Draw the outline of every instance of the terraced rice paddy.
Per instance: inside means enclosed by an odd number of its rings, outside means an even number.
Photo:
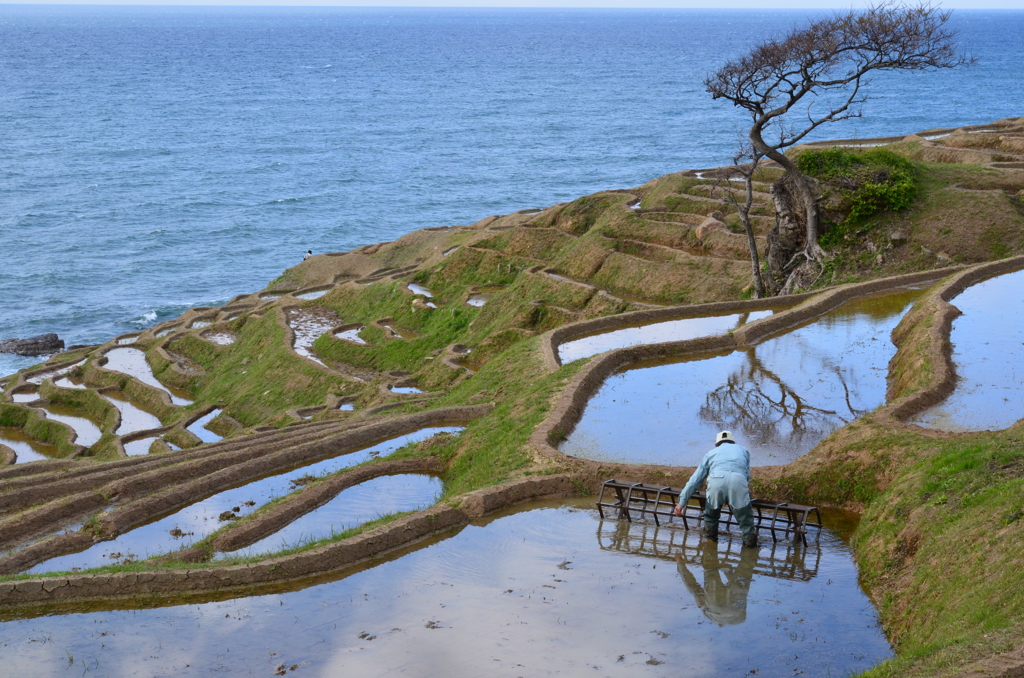
[[[131,376],[145,384],[166,392],[174,405],[183,406],[193,403],[187,394],[182,391],[168,387],[157,380],[142,351],[134,348],[115,348],[104,354],[108,361],[103,367],[108,370],[120,372]]]
[[[1007,427],[1024,417],[1024,298],[1020,293],[1024,280],[1024,270],[983,281],[968,288],[950,302],[964,313],[954,320],[950,339],[953,346],[953,359],[958,379],[955,390],[947,399],[913,419],[911,423],[946,431],[1000,430]]]
[[[579,423],[559,448],[567,454],[590,459],[676,465],[696,465],[711,445],[717,431],[729,429],[751,450],[753,466],[785,464],[803,455],[828,434],[884,403],[888,362],[896,350],[888,337],[921,290],[903,290],[851,301],[812,322],[746,349],[725,354],[635,364],[609,378],[590,400]]]
[[[748,313],[712,316],[664,321],[644,324],[583,336],[561,344],[558,348],[559,358],[563,364],[615,349],[639,345],[684,340],[727,333],[743,325],[771,315],[774,311],[756,311]]]
[[[29,572],[38,573],[76,570],[134,561],[179,550],[200,540],[225,524],[221,517],[226,511],[235,518],[244,516],[273,499],[287,494],[303,484],[302,479],[332,473],[368,460],[385,456],[406,444],[427,438],[439,432],[457,433],[461,427],[431,427],[385,441],[350,454],[342,455],[262,478],[199,500],[181,509],[128,531],[111,540],[98,542],[86,550],[53,558],[34,567]]]
[[[58,457],[58,452],[55,446],[39,442],[24,434],[21,429],[8,427],[0,427],[0,443],[15,451],[17,465],[30,462]]]
[[[131,675],[143,647],[149,674],[207,673],[214,670],[265,675],[297,664],[296,675],[397,675],[406,671],[418,676],[551,675],[663,676],[667,675],[740,676],[845,675],[868,668],[891,654],[871,604],[858,585],[857,573],[845,540],[851,525],[838,515],[817,545],[786,545],[741,553],[734,538],[710,548],[698,544],[694,534],[648,524],[600,521],[589,500],[540,503],[505,512],[386,559],[318,580],[246,597],[222,597],[133,609],[119,603],[84,608],[73,614],[0,622],[0,641],[9,651],[8,669],[22,675],[63,670],[70,654],[87,665],[109,666],[115,676]]]
[[[443,488],[439,478],[421,474],[401,474],[380,477],[369,480],[343,491],[329,502],[306,514],[277,532],[247,547],[229,552],[220,553],[217,557],[251,557],[295,547],[329,537],[388,514],[425,508],[435,503]]]

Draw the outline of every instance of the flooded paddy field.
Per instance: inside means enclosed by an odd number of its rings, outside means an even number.
[[[443,489],[441,479],[425,474],[397,474],[371,479],[342,491],[332,500],[296,520],[272,535],[247,547],[230,552],[219,553],[219,557],[255,556],[298,546],[329,537],[388,514],[425,508],[435,503]]]
[[[148,363],[144,352],[135,348],[115,348],[104,354],[108,361],[103,368],[131,376],[148,385],[168,393],[173,404],[180,406],[191,404],[193,401],[188,393],[175,388],[166,386],[157,379]]]
[[[678,341],[726,333],[748,323],[771,315],[773,310],[751,312],[672,320],[637,325],[583,336],[561,344],[558,348],[559,358],[563,364],[615,349],[644,344]]]
[[[863,670],[892,654],[862,589],[845,540],[849,525],[839,521],[806,547],[784,544],[741,553],[734,537],[707,548],[700,545],[694,532],[600,520],[590,499],[536,503],[503,513],[368,566],[244,597],[150,602],[161,606],[125,609],[126,603],[99,603],[25,619],[9,609],[0,624],[0,646],[11,675],[54,675],[73,665],[104,676],[203,675],[212,672],[265,675],[294,667],[294,675],[524,676],[552,675],[737,677],[746,676],[839,676]]]
[[[24,434],[20,428],[0,427],[0,443],[14,450],[17,464],[60,457],[55,446],[37,441]]]
[[[102,393],[103,397],[116,407],[121,412],[121,422],[114,434],[118,435],[126,435],[134,432],[158,428],[163,425],[155,415],[141,408],[124,393],[114,391]]]
[[[752,466],[786,464],[806,453],[830,433],[884,403],[888,362],[896,351],[889,334],[922,291],[917,289],[905,289],[854,300],[804,325],[750,347],[725,354],[635,364],[609,377],[588,403],[581,420],[558,449],[567,454],[583,458],[621,462],[696,466],[721,429],[729,429],[750,449]]]
[[[953,393],[944,401],[924,412],[910,422],[923,426],[946,431],[997,430],[1007,428],[1024,416],[1024,297],[1019,293],[1024,281],[1024,270],[987,280],[970,287],[950,302],[964,313],[953,321],[950,339],[953,346],[952,357],[958,379]]]
[[[46,414],[46,418],[63,423],[71,427],[76,433],[75,443],[87,447],[93,445],[101,438],[102,432],[95,422],[82,416],[77,416],[81,413],[75,408],[59,405],[51,404],[39,407]]]
[[[314,342],[321,336],[329,331],[340,322],[336,314],[329,310],[317,307],[289,309],[286,319],[294,334],[294,340],[293,347],[298,354],[322,366],[326,366],[314,353],[312,347]]]
[[[151,436],[123,443],[123,445],[126,455],[131,456],[136,456],[148,454],[152,444],[159,436]]]
[[[274,498],[284,496],[301,486],[303,477],[324,475],[388,454],[409,443],[419,441],[441,432],[457,433],[462,427],[431,427],[391,439],[349,454],[341,455],[252,481],[218,493],[124,533],[112,540],[98,542],[86,550],[53,558],[34,567],[30,573],[70,571],[141,560],[187,547],[227,524],[220,517],[228,512],[227,521],[246,515]]]
[[[221,413],[222,409],[214,409],[187,426],[187,430],[195,435],[204,443],[210,443],[220,441],[222,437],[206,427],[209,423]]]

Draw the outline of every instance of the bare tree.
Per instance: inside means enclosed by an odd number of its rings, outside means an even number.
[[[861,11],[851,11],[812,22],[804,28],[795,28],[781,38],[769,39],[754,47],[746,56],[728,63],[703,81],[713,99],[726,99],[749,113],[753,122],[748,134],[754,151],[778,163],[787,175],[773,186],[773,198],[780,192],[795,193],[796,205],[782,210],[804,224],[799,238],[789,236],[786,245],[794,249],[782,271],[773,271],[788,278],[781,290],[788,291],[792,276],[804,265],[819,263],[827,256],[818,243],[819,230],[818,198],[813,184],[782,151],[799,142],[822,124],[861,116],[860,106],[867,100],[861,91],[872,71],[915,71],[957,67],[975,61],[957,47],[958,32],[947,27],[951,14],[929,3],[909,5],[898,2],[885,2]],[[806,119],[798,122],[786,117],[796,106],[806,103]],[[820,110],[812,110],[815,101],[823,101]]]
[[[750,214],[753,204],[753,177],[763,156],[748,143],[740,143],[740,149],[733,158],[733,166],[729,169],[741,175],[744,182],[744,198],[741,203],[729,184],[731,177],[725,177],[725,199],[737,210],[746,233],[751,257],[753,282],[754,286],[755,298],[761,299],[767,296],[766,290],[761,273],[760,263],[756,240],[750,218]]]

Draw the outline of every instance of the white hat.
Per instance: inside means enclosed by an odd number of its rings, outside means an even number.
[[[731,443],[736,443],[730,431],[722,431],[716,436],[715,445],[716,447],[721,444],[726,442]]]

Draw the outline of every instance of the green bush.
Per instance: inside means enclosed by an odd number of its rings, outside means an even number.
[[[911,161],[889,150],[880,148],[862,152],[856,152],[841,148],[805,151],[796,158],[797,167],[803,173],[823,181],[829,189],[839,191],[850,206],[844,225],[856,224],[879,212],[900,210],[910,206],[917,195],[916,168]]]

